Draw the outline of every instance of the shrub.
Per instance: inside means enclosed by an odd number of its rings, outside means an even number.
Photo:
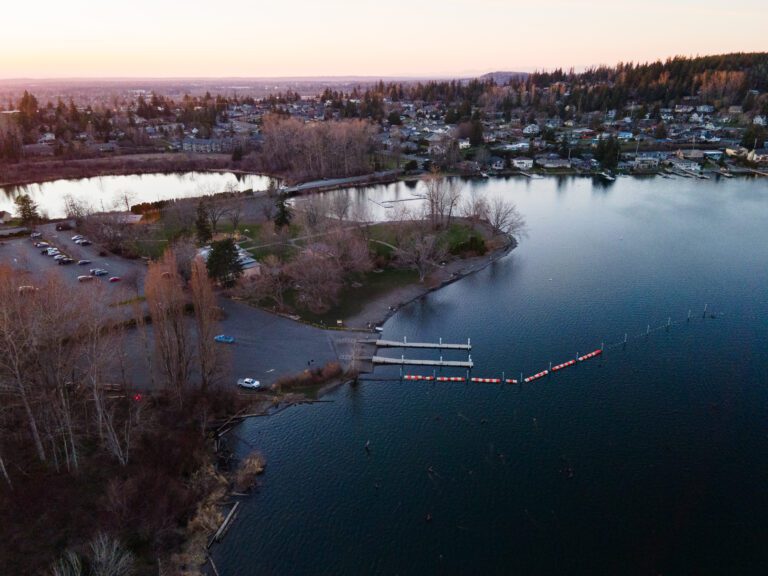
[[[235,475],[234,482],[235,489],[239,492],[244,492],[253,488],[256,483],[256,477],[263,472],[266,464],[266,460],[261,453],[254,451],[245,457],[241,462]]]

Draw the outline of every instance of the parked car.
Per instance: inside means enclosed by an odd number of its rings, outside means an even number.
[[[102,269],[96,268],[94,269],[90,269],[89,274],[92,276],[104,276],[108,274],[108,271]]]
[[[88,246],[92,244],[92,242],[86,239],[82,239],[76,242],[76,243],[82,246]]]
[[[34,245],[35,247],[40,248],[47,248],[51,246],[46,242],[42,241],[40,242],[36,242]]]
[[[68,258],[68,256],[64,254],[58,253],[52,258],[56,261],[60,261],[64,259]]]
[[[58,262],[59,265],[67,265],[75,263],[73,262],[75,261],[71,258],[69,257],[65,257],[61,259]]]
[[[260,381],[250,378],[242,378],[237,380],[237,385],[243,388],[252,389],[256,389],[260,388]]]
[[[235,338],[231,336],[221,334],[216,336],[215,336],[214,340],[217,342],[221,343],[232,344],[235,342]]]
[[[77,278],[79,282],[86,282],[94,280],[94,276],[82,275],[81,275]]]
[[[71,239],[72,241],[76,241],[75,242],[84,238],[84,236],[77,234],[79,235],[72,236]]]
[[[57,248],[53,247],[55,248],[49,248],[42,252],[48,256],[55,256],[61,253],[60,252]]]
[[[30,285],[23,285],[18,287],[18,292],[19,294],[38,291],[39,290],[35,287]]]
[[[42,237],[42,233],[38,232],[34,232],[30,234],[30,238],[35,239],[40,238]]]
[[[108,281],[111,283],[121,282],[121,278],[117,276],[112,276],[114,277],[110,277]]]
[[[88,265],[92,263],[90,260],[84,259],[82,260],[80,260],[76,263],[79,265]]]

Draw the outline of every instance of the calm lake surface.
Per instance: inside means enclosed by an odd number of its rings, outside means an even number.
[[[494,265],[402,309],[385,326],[384,336],[391,339],[473,341],[474,376],[528,375],[606,344],[605,355],[529,385],[507,385],[374,381],[340,388],[324,398],[330,402],[291,408],[271,417],[250,419],[236,431],[243,440],[265,453],[268,463],[259,494],[244,501],[238,519],[214,554],[220,574],[763,574],[768,563],[768,191],[768,180],[706,181],[621,178],[607,187],[590,179],[495,180],[466,184],[514,200],[528,221],[529,234],[512,253]],[[414,190],[402,184],[349,192],[364,202],[409,197]],[[701,318],[705,303],[718,318]],[[395,376],[398,370],[383,370],[377,376]],[[241,441],[236,448],[243,454],[251,448]],[[615,346],[628,333],[628,345]]]
[[[157,174],[106,176],[74,180],[59,180],[36,184],[0,187],[0,210],[15,213],[14,198],[22,194],[29,194],[38,205],[41,212],[46,213],[51,218],[60,218],[66,216],[65,199],[67,195],[85,202],[97,210],[126,209],[122,199],[127,194],[132,204],[177,198],[200,196],[223,191],[227,185],[235,184],[238,190],[265,190],[271,178],[255,175],[243,175],[231,173],[188,172],[175,174]]]

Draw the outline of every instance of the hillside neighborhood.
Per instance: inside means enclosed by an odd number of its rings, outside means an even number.
[[[580,172],[611,170],[638,173],[656,172],[665,167],[687,173],[748,167],[752,169],[768,163],[765,141],[768,118],[768,95],[763,85],[748,80],[765,63],[763,54],[744,61],[746,55],[737,55],[716,64],[727,71],[684,72],[679,82],[649,96],[621,85],[619,79],[626,70],[593,70],[581,74],[557,72],[508,77],[506,84],[497,84],[494,77],[465,81],[414,83],[372,83],[306,95],[290,89],[258,98],[246,94],[188,95],[177,101],[155,90],[125,88],[118,92],[79,93],[79,99],[63,93],[44,103],[30,93],[5,95],[7,103],[0,112],[0,160],[11,163],[44,159],[105,158],[142,153],[214,155],[228,154],[246,170],[264,169],[257,157],[264,143],[264,128],[267,118],[292,119],[307,125],[358,119],[370,122],[375,128],[370,144],[370,172],[384,168],[428,171],[433,164],[445,170],[469,174],[529,171]],[[630,68],[632,73],[654,73],[662,77],[683,64],[677,61]],[[683,62],[695,67],[715,65],[695,59]]]

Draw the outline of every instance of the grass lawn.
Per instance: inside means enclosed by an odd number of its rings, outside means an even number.
[[[413,270],[396,269],[390,268],[378,273],[370,272],[356,276],[347,283],[339,294],[338,303],[327,312],[323,314],[314,314],[304,310],[299,313],[302,318],[316,324],[324,324],[328,326],[335,326],[338,319],[345,320],[361,312],[366,303],[397,288],[419,282],[418,273]],[[285,299],[289,306],[293,304],[291,295]],[[352,286],[353,281],[363,285],[356,288]]]

